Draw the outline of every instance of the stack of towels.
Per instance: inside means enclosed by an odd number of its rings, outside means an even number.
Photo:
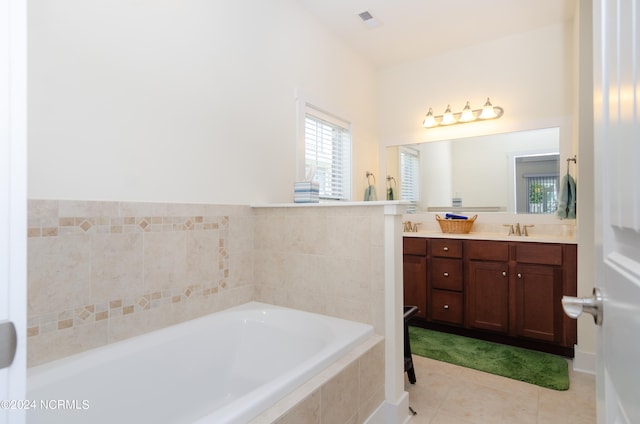
[[[301,182],[294,182],[294,203],[319,203],[319,183],[314,181],[305,181]]]

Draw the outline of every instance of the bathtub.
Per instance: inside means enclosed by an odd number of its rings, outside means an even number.
[[[372,326],[321,315],[255,302],[243,305],[28,369],[27,398],[31,402],[27,415],[27,423],[172,423],[245,423],[255,417],[373,334]]]

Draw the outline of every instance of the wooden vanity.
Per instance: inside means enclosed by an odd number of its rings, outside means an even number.
[[[404,305],[416,305],[420,310],[410,324],[572,357],[577,337],[577,323],[564,314],[561,303],[562,296],[577,296],[577,245],[569,243],[519,241],[515,238],[506,241],[460,238],[451,234],[451,238],[404,236],[403,243],[404,284]]]

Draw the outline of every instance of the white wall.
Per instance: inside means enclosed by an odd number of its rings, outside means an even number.
[[[499,133],[521,130],[561,126],[561,144],[571,148],[571,106],[570,96],[572,57],[571,23],[566,25],[556,25],[507,37],[430,57],[423,60],[387,68],[380,72],[379,85],[379,122],[381,145],[385,146]],[[505,108],[504,116],[497,120],[427,130],[422,127],[424,117],[430,106],[438,116],[450,104],[454,112],[460,112],[468,100],[474,110],[481,107],[490,96],[493,104]]]
[[[365,170],[378,166],[378,152],[375,131],[375,76],[373,68],[322,29],[294,0],[215,0],[136,0],[45,0],[29,3],[29,198],[234,203],[291,201],[296,171],[296,90],[308,99],[352,122],[354,142],[354,200],[362,200]]]

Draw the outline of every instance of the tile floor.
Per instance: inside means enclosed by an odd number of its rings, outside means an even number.
[[[411,424],[552,424],[583,424],[596,423],[595,376],[582,373],[574,373],[570,362],[570,389],[566,391],[556,391],[514,380],[413,355],[417,381],[415,385],[409,384],[405,373],[406,389],[409,393],[409,405],[418,413],[411,419]]]

